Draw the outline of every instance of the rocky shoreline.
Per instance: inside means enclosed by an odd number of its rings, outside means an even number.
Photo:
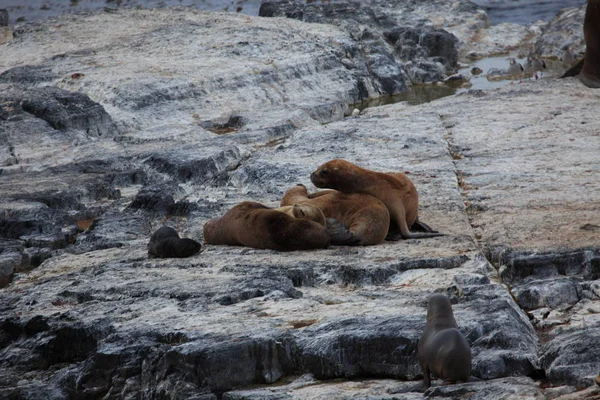
[[[426,398],[450,397],[544,399],[594,398],[600,395],[594,380],[600,370],[598,345],[600,305],[600,189],[598,93],[573,79],[528,82],[488,91],[471,91],[413,107],[403,103],[370,108],[352,117],[349,103],[404,91],[412,83],[445,79],[463,57],[491,55],[535,46],[546,55],[555,54],[565,41],[563,16],[541,29],[512,30],[514,41],[495,41],[511,29],[509,23],[490,28],[486,13],[467,1],[431,0],[393,9],[376,0],[350,17],[343,4],[299,8],[292,2],[264,2],[260,17],[179,9],[127,10],[66,15],[40,23],[16,25],[0,48],[0,284],[0,374],[0,398],[324,399],[328,398],[417,399],[424,395],[409,390],[420,377],[415,348],[424,325],[427,295],[437,291],[450,296],[457,321],[473,352],[473,382],[451,386],[435,381]],[[244,199],[275,207],[286,190],[299,182],[312,189],[308,175],[319,165],[338,156],[375,171],[406,171],[420,192],[420,219],[448,236],[361,246],[286,253],[206,244],[201,253],[186,259],[148,259],[146,245],[153,231],[165,223],[186,236],[202,241],[202,225]],[[573,43],[582,38],[574,28]]]

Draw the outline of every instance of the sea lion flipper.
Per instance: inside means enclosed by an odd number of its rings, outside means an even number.
[[[584,64],[584,59],[581,59],[579,62],[567,70],[560,78],[563,78],[576,76],[580,74]]]
[[[410,228],[412,231],[423,232],[439,233],[438,231],[434,230],[427,224],[417,219]]]
[[[390,241],[399,241],[403,239],[416,239],[429,238],[441,236],[445,236],[447,234],[441,233],[433,230],[428,232],[411,232],[407,235],[400,232],[389,232],[385,238],[385,240]]]
[[[330,235],[331,239],[331,244],[338,245],[357,245],[360,243],[360,239],[354,236],[339,220],[332,218],[327,218],[326,222],[328,231]]]

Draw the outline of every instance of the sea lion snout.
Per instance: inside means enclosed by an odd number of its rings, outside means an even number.
[[[323,177],[328,173],[322,171],[324,170],[318,169],[312,173],[310,177],[311,181],[316,187],[320,188],[324,188],[328,187]]]
[[[201,244],[193,239],[186,238],[182,238],[177,245],[178,247],[178,251],[179,257],[188,257],[200,252],[201,248]]]

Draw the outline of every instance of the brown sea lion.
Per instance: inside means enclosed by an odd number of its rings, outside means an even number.
[[[335,159],[324,164],[311,174],[311,180],[316,187],[323,188],[331,188],[346,193],[359,193],[372,195],[382,201],[389,210],[391,220],[400,233],[402,239],[428,238],[439,236],[443,236],[443,234],[433,231],[426,225],[418,222],[418,196],[415,186],[405,174],[400,172],[390,173],[376,172],[362,168],[342,159]],[[426,232],[418,233],[413,233],[408,229],[414,225],[421,227]]]
[[[561,76],[561,78],[579,75],[579,78],[583,84],[591,88],[600,88],[600,0],[588,0],[583,26],[586,48],[584,58],[568,70]]]
[[[274,209],[274,210],[283,212],[295,218],[296,218],[314,221],[326,227],[326,218],[322,211],[318,207],[312,206],[309,204],[294,204],[292,205],[287,205]]]
[[[209,221],[203,227],[205,243],[220,245],[239,245],[262,249],[271,249],[285,251],[327,248],[330,243],[330,236],[325,226],[313,221],[295,218],[283,212],[269,208],[259,203],[246,201],[234,206],[220,218]]]
[[[281,201],[281,205],[296,204],[310,205],[319,208],[328,219],[328,226],[332,239],[332,244],[345,245],[373,245],[383,242],[387,234],[390,222],[390,216],[385,204],[373,196],[356,193],[344,193],[333,190],[321,191],[309,196],[307,189],[302,185],[297,185],[286,192]],[[335,233],[331,223],[331,219],[341,222],[344,234]]]
[[[148,253],[149,257],[168,258],[183,258],[191,256],[197,253],[201,250],[201,244],[193,239],[185,238],[180,238],[176,230],[170,227],[163,226],[156,231],[151,237],[150,241],[148,244]]]
[[[427,389],[431,384],[430,376],[431,372],[439,378],[452,382],[468,381],[470,376],[472,363],[471,358],[471,350],[469,344],[458,328],[449,299],[444,294],[434,294],[429,297],[427,312],[427,320],[424,331],[420,338],[418,346],[418,360],[424,376],[424,385]]]

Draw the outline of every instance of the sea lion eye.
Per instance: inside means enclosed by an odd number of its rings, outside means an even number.
[[[320,171],[320,175],[323,176],[327,175],[328,171],[324,169]]]

